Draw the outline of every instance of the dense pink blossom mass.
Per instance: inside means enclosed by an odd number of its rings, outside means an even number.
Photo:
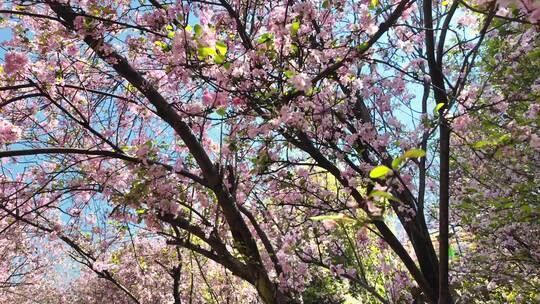
[[[176,0],[5,0],[0,3],[0,303],[106,303],[169,304],[192,303],[263,303],[267,304],[350,303],[540,303],[540,4],[538,0],[274,0]]]

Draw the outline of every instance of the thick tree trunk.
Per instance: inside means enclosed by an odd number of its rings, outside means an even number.
[[[439,268],[439,304],[446,304],[450,303],[449,284],[449,258],[448,254],[449,248],[449,149],[450,131],[446,119],[441,115],[440,124],[440,183],[439,194],[440,198],[439,213],[439,255],[440,259]]]

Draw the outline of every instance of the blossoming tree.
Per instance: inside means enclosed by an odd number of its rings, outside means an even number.
[[[463,236],[462,245],[468,247],[456,270],[467,286],[469,301],[485,302],[491,300],[502,302],[532,303],[539,300],[538,239],[530,236],[537,234],[540,228],[538,220],[538,154],[540,147],[538,120],[539,107],[538,52],[539,41],[537,31],[529,25],[518,23],[510,24],[499,23],[496,31],[488,37],[485,50],[488,54],[480,65],[481,73],[488,80],[478,81],[462,94],[462,114],[455,122],[455,154],[453,186],[455,195],[455,219]],[[496,61],[500,58],[507,58],[513,63],[505,67]]]
[[[450,224],[462,220],[449,217],[450,198],[461,198],[451,176],[451,151],[461,143],[450,138],[468,127],[467,119],[479,110],[467,104],[472,85],[483,83],[476,68],[487,37],[501,24],[526,24],[535,36],[540,7],[533,1],[366,1],[119,1],[32,1],[14,0],[1,3],[2,26],[11,32],[2,44],[6,52],[0,80],[0,141],[1,149],[0,236],[3,243],[18,242],[21,248],[6,247],[1,266],[17,274],[17,261],[34,256],[24,248],[48,249],[48,257],[64,256],[81,265],[80,275],[66,281],[70,288],[47,284],[47,279],[58,267],[38,271],[46,260],[35,259],[16,276],[1,277],[0,301],[37,299],[36,289],[22,287],[25,279],[45,290],[55,289],[39,300],[63,303],[101,303],[104,298],[119,303],[304,303],[339,302],[349,297],[375,303],[450,303],[462,293],[449,280]],[[488,96],[486,103],[499,103]],[[334,276],[330,281],[320,272]]]

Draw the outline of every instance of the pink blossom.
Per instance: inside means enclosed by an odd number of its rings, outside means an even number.
[[[373,23],[371,23],[371,25],[370,23],[366,29],[366,32],[370,35],[374,35],[379,29],[378,25],[377,25]]]
[[[14,74],[22,72],[25,68],[28,63],[28,60],[27,56],[21,53],[17,52],[7,52],[5,55],[5,60],[4,71],[9,75],[14,75]]]
[[[205,90],[203,93],[202,97],[203,103],[206,106],[212,106],[214,102],[216,97],[215,94],[210,93],[208,90]]]
[[[460,116],[454,120],[452,126],[454,130],[460,132],[465,131],[472,122],[472,119],[467,115],[464,115]]]
[[[0,119],[0,145],[13,142],[20,138],[21,134],[21,129],[18,127],[12,124],[8,121],[6,120]]]
[[[477,23],[477,18],[473,14],[466,12],[468,13],[464,13],[457,21],[458,24],[462,26],[469,26],[473,25]]]
[[[308,76],[304,73],[299,73],[301,74],[294,75],[289,81],[297,90],[307,92],[311,87],[311,82]]]
[[[297,171],[298,176],[303,178],[306,179],[308,178],[309,174],[309,172],[304,168],[299,168]]]
[[[183,168],[183,162],[181,158],[178,158],[175,162],[173,168],[176,172],[180,172]]]
[[[238,97],[234,97],[232,100],[232,104],[236,106],[240,105],[244,102],[243,101],[242,99]]]
[[[344,269],[343,265],[339,264],[337,265],[331,265],[330,268],[331,272],[337,277],[341,276],[346,273],[345,269]]]

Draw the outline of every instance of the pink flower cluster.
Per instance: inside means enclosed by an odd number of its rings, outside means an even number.
[[[514,6],[520,9],[520,11],[526,15],[531,23],[538,23],[540,20],[540,1],[536,0],[499,0],[498,3],[500,8],[498,14],[501,15],[508,15],[510,12],[512,7]],[[485,4],[491,2],[484,0],[478,0],[476,4]]]
[[[299,73],[301,74],[294,75],[289,81],[297,90],[307,92],[311,87],[311,82],[308,76],[304,73]]]
[[[17,52],[7,52],[5,55],[5,60],[4,71],[9,75],[13,75],[15,74],[23,71],[28,63],[28,58],[24,54]]]
[[[224,92],[220,92],[216,93],[205,90],[202,95],[202,100],[204,105],[209,107],[212,106],[226,106],[228,101],[228,97],[226,93]]]
[[[3,144],[12,142],[20,138],[21,134],[21,129],[18,127],[12,124],[8,121],[1,119],[0,120],[0,145],[4,145]]]

